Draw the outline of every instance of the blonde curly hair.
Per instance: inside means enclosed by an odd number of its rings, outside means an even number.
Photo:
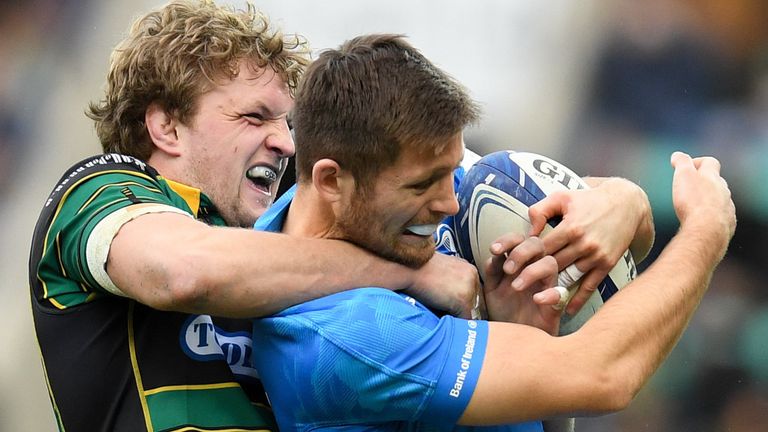
[[[134,21],[127,37],[114,49],[111,58],[104,100],[90,103],[86,115],[95,121],[96,130],[104,151],[126,154],[145,160],[149,158],[153,149],[144,120],[146,110],[150,103],[157,103],[183,123],[195,115],[198,98],[221,79],[232,79],[238,74],[241,62],[258,69],[271,68],[284,80],[293,96],[301,75],[309,62],[309,48],[305,39],[298,35],[284,35],[281,31],[271,29],[268,18],[249,3],[243,11],[229,6],[219,6],[210,0],[177,0]]]

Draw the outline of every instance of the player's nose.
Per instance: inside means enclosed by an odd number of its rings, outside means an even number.
[[[453,176],[451,175],[441,180],[436,197],[433,199],[431,209],[432,211],[444,214],[448,216],[456,214],[459,209],[459,205],[453,185]]]
[[[292,134],[286,122],[283,126],[268,135],[265,141],[265,146],[270,150],[282,157],[289,157],[295,155],[295,145]]]

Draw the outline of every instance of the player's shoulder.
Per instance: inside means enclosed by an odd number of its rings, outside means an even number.
[[[425,329],[432,329],[439,325],[439,318],[422,304],[409,296],[383,288],[367,287],[340,292],[291,307],[277,314],[274,318],[293,322],[303,327],[310,327],[332,333],[346,334],[353,328],[365,328],[370,330],[378,327],[384,323],[388,326],[395,326],[404,324]]]
[[[135,157],[127,155],[115,153],[107,153],[88,157],[74,164],[68,169],[67,169],[61,179],[77,179],[91,176],[97,173],[120,172],[128,174],[139,174],[154,178],[158,176],[158,172],[145,162]]]
[[[49,194],[40,212],[36,226],[36,231],[41,230],[41,236],[52,230],[60,230],[63,226],[84,228],[81,222],[95,224],[111,213],[123,207],[136,203],[149,201],[159,203],[167,203],[175,206],[167,186],[155,170],[144,162],[131,156],[116,154],[103,154],[84,159],[76,163],[66,170]]]
[[[55,202],[59,201],[71,193],[71,191],[86,183],[93,185],[102,183],[106,184],[128,179],[152,183],[158,183],[158,172],[144,162],[132,156],[111,153],[93,156],[79,161],[66,170],[54,187],[46,203],[46,207]]]
[[[288,316],[301,314],[318,313],[329,311],[374,309],[378,306],[388,306],[389,311],[420,309],[424,307],[410,297],[385,288],[375,287],[361,287],[332,294],[288,308],[276,315],[281,316]]]

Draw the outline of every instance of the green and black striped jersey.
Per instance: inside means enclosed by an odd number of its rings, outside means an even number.
[[[178,212],[214,225],[224,224],[209,199],[198,190],[165,179],[143,162],[132,157],[115,154],[104,154],[81,161],[65,173],[46,202],[36,225],[31,247],[29,273],[33,316],[49,390],[60,431],[238,431],[275,430],[259,381],[250,364],[250,321],[155,310],[124,296],[108,277],[105,267],[110,242],[122,224],[142,214],[153,212]]]

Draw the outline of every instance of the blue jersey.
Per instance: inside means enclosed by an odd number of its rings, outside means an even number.
[[[458,249],[456,245],[456,237],[454,227],[454,216],[447,217],[439,224],[435,234],[436,246],[436,251],[439,253],[452,256],[458,255]],[[454,192],[458,191],[459,186],[465,175],[472,165],[478,161],[481,157],[477,154],[465,148],[464,157],[460,166],[454,170]]]
[[[358,431],[368,430],[405,431],[455,430],[460,431],[542,431],[541,422],[492,427],[464,427],[456,426],[474,391],[482,365],[487,343],[487,323],[446,316],[441,318],[410,297],[380,288],[362,288],[332,295],[289,308],[273,316],[254,321],[253,362],[262,380],[282,431],[324,429]],[[280,231],[295,189],[290,189],[260,218],[255,227],[262,230]]]

